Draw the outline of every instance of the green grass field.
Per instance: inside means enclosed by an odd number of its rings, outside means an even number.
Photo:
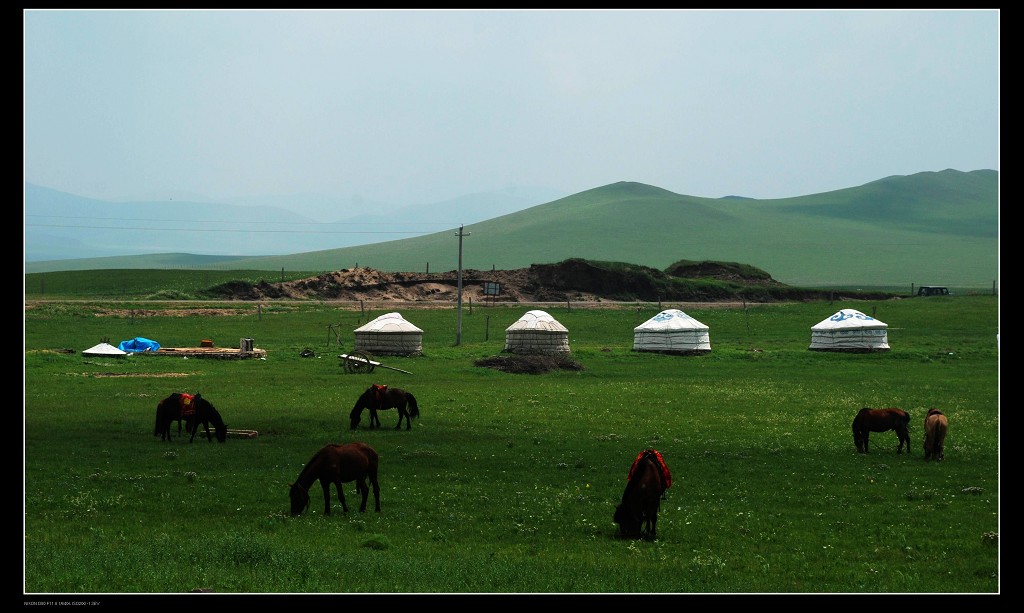
[[[571,355],[584,369],[526,376],[474,366],[475,359],[501,354],[505,329],[531,307],[476,307],[463,313],[462,344],[455,346],[457,313],[451,308],[352,310],[325,303],[249,303],[197,304],[104,299],[26,304],[25,317],[24,507],[24,591],[33,594],[174,594],[204,587],[218,593],[709,593],[998,593],[1000,589],[998,297],[956,296],[876,302],[778,304],[744,308],[684,308],[710,328],[712,352],[700,357],[632,352],[632,328],[658,312],[658,305],[595,309],[552,307],[547,311],[570,330]],[[381,454],[382,513],[343,513],[335,495],[331,517],[324,517],[319,485],[313,485],[309,511],[290,518],[288,486],[322,444],[364,440]],[[661,450],[675,481],[662,504],[656,541],[622,541],[612,520],[632,460],[645,446]],[[369,374],[347,374],[335,356],[353,348],[352,330],[378,315],[396,310],[424,331],[422,357],[379,357],[380,362],[414,374],[378,368]],[[174,391],[200,392],[217,406],[230,428],[258,430],[255,439],[230,438],[223,444],[153,437],[155,404]],[[842,308],[856,308],[889,324],[890,352],[870,354],[809,352],[810,327]],[[79,354],[105,337],[115,344],[137,335],[171,347],[197,346],[202,338],[233,348],[246,336],[268,352],[265,361],[144,356],[108,360]],[[394,429],[396,411],[381,412],[382,429],[349,431],[347,416],[357,396],[373,382],[401,387],[416,394],[422,412],[410,431]],[[856,453],[849,424],[862,406],[899,406],[911,412],[911,453],[897,455],[895,433],[872,434],[870,454]],[[925,462],[922,449],[922,418],[933,405],[950,417],[945,462]],[[347,502],[357,501],[354,484],[346,484]]]

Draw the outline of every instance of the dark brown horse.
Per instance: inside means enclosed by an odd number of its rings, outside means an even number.
[[[311,459],[302,470],[294,483],[290,485],[291,515],[296,516],[301,514],[308,508],[310,500],[309,489],[315,481],[319,480],[322,488],[324,501],[324,515],[330,515],[330,485],[335,484],[344,513],[349,511],[343,492],[343,483],[356,481],[357,492],[361,495],[360,513],[366,511],[369,489],[366,481],[368,477],[372,487],[375,500],[375,511],[380,512],[378,473],[379,457],[376,451],[366,443],[354,442],[347,444],[329,444],[320,449]]]
[[[926,460],[933,459],[941,462],[944,458],[944,442],[948,428],[948,422],[946,416],[939,410],[934,408],[929,410],[925,418],[924,425],[924,456]]]
[[[213,423],[217,440],[222,443],[226,441],[227,427],[221,415],[213,405],[199,394],[192,395],[181,393],[172,393],[170,396],[160,401],[157,406],[154,436],[161,436],[163,441],[171,441],[171,422],[178,421],[178,435],[182,430],[182,423],[184,419],[186,432],[191,433],[190,442],[193,442],[198,429],[198,424],[203,424],[208,441],[212,441],[209,423]]]
[[[396,408],[399,416],[398,422],[395,429],[400,429],[404,418],[406,425],[406,430],[411,429],[411,419],[419,416],[418,403],[414,396],[406,390],[382,385],[373,384],[358,398],[350,414],[350,427],[354,430],[359,426],[363,409],[370,409],[370,427],[375,428],[381,425],[376,411]]]
[[[668,470],[657,451],[648,449],[642,452],[631,468],[626,487],[620,503],[615,509],[613,520],[620,526],[620,538],[642,539],[656,539],[657,514],[660,508],[660,501],[671,480]]]
[[[896,408],[888,408],[880,409],[864,408],[859,411],[852,424],[853,436],[858,452],[868,454],[869,432],[885,432],[893,429],[898,437],[899,443],[897,454],[901,454],[905,444],[909,454],[910,450],[909,416],[906,411]]]

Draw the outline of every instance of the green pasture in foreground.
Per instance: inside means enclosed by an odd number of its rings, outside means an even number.
[[[352,329],[386,311],[361,312],[319,303],[208,304],[104,302],[26,304],[25,317],[25,591],[29,593],[170,593],[205,588],[221,593],[999,593],[999,300],[988,295],[872,302],[779,304],[744,308],[683,308],[710,327],[712,353],[687,357],[632,352],[632,328],[658,312],[658,305],[594,309],[553,307],[546,310],[568,328],[572,355],[585,369],[535,375],[511,374],[473,365],[476,359],[501,354],[505,329],[530,307],[464,309],[462,343],[456,347],[456,310],[395,308],[424,331],[422,357],[379,357],[382,363],[414,374],[378,368],[369,374],[346,374],[336,355],[353,347]],[[332,490],[332,515],[325,518],[319,485],[313,485],[309,511],[290,518],[287,487],[322,444],[362,439],[381,453],[381,513],[344,513]],[[660,449],[673,475],[653,542],[620,540],[612,516],[634,456],[646,446]],[[153,433],[156,402],[174,391],[200,392],[218,408],[231,429],[257,430],[258,438],[161,442]],[[809,352],[810,326],[848,306],[888,323],[890,352],[863,354]],[[106,337],[116,344],[139,335],[170,347],[191,347],[204,338],[232,348],[245,336],[267,351],[266,360],[224,360],[134,355],[126,359],[87,358],[79,353]],[[396,411],[381,412],[381,430],[348,430],[347,415],[359,393],[374,382],[414,392],[422,412],[410,431],[394,429]],[[897,455],[895,433],[872,434],[870,454],[856,454],[849,424],[862,406],[900,406],[911,412],[911,453]],[[927,406],[944,410],[950,427],[944,463],[923,460],[922,423]],[[346,501],[358,506],[354,484],[345,485]]]

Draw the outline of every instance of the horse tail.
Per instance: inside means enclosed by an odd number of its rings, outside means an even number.
[[[156,415],[154,432],[154,436],[159,436],[161,433],[161,423],[163,415],[164,405],[167,400],[161,400],[158,404],[156,408]]]
[[[419,416],[418,404],[415,398],[412,394],[407,392],[407,396],[409,403],[409,407],[408,412],[411,417],[416,418]]]

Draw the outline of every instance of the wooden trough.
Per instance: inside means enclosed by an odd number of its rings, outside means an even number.
[[[149,351],[137,353],[133,355],[170,356],[224,359],[240,359],[265,358],[267,354],[266,350],[254,348],[252,338],[241,338],[239,348],[213,347],[213,340],[203,339],[198,347],[175,348],[169,347],[162,347],[155,352]]]
[[[154,353],[150,351],[134,353],[132,355],[145,356],[169,356],[222,359],[240,359],[265,358],[267,354],[266,350],[253,348],[250,352],[239,349],[214,347],[200,347],[174,348],[162,347]]]

